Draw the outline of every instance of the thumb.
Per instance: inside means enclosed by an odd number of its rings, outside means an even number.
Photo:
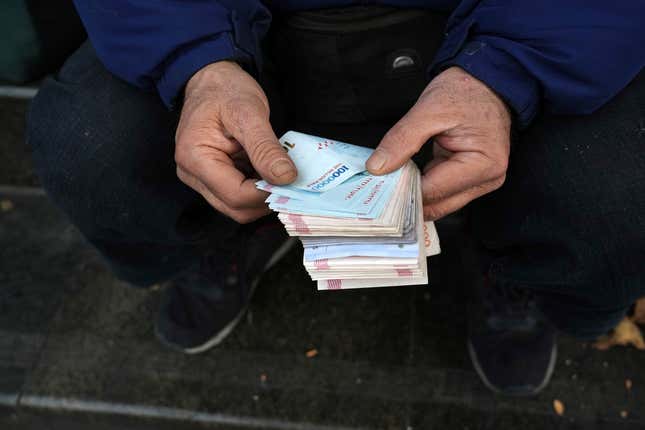
[[[417,102],[410,111],[387,132],[374,152],[366,162],[366,167],[370,173],[377,175],[387,174],[401,167],[432,137],[449,128],[445,122],[433,116],[428,108]]]
[[[242,145],[252,165],[262,178],[271,183],[277,185],[289,184],[297,178],[297,170],[293,162],[279,143],[269,121],[265,106],[261,104],[247,103],[236,106],[234,115],[225,115],[224,124],[233,137]]]

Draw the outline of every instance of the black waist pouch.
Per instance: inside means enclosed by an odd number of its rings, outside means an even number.
[[[269,62],[273,64],[275,77],[288,115],[296,119],[313,122],[341,124],[384,120],[401,116],[412,106],[428,82],[426,72],[442,40],[447,13],[373,6],[358,6],[346,8],[301,12],[275,19],[268,41]]]

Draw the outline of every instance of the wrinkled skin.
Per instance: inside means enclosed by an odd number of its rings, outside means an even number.
[[[179,179],[202,195],[215,209],[240,223],[248,223],[270,212],[264,201],[267,194],[255,188],[255,172],[272,184],[286,184],[295,180],[297,173],[295,166],[281,147],[270,125],[268,100],[260,85],[235,62],[222,61],[205,66],[188,81],[185,91],[184,103],[176,135],[175,157]]]
[[[511,116],[503,101],[483,83],[459,68],[454,67],[446,70],[439,75],[428,85],[412,108],[385,136],[367,163],[368,170],[375,174],[385,174],[397,169],[413,156],[429,139],[433,139],[434,160],[425,166],[422,181],[425,218],[431,220],[439,219],[461,208],[471,201],[498,188],[504,183],[509,159]]]
[[[258,175],[269,182],[278,185],[292,183],[297,176],[296,168],[279,144],[269,121],[269,106],[267,98],[259,84],[234,62],[222,61],[204,67],[192,77],[186,86],[184,104],[176,136],[177,175],[182,181],[202,195],[215,209],[241,223],[248,223],[270,212],[264,201],[267,194],[256,189],[254,183]],[[425,168],[422,181],[425,219],[436,220],[457,210],[473,200],[500,187],[504,182],[509,158],[511,116],[503,101],[484,84],[461,69],[454,67],[441,72],[425,89],[414,106],[384,137],[367,164],[368,171],[375,174],[386,174],[402,166],[432,138],[435,158]]]

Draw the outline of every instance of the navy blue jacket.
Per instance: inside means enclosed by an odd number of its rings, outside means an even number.
[[[369,3],[453,11],[446,29],[445,38],[431,71],[447,65],[458,65],[493,88],[513,109],[521,125],[527,125],[540,108],[558,114],[582,114],[594,111],[621,90],[645,65],[645,0],[401,0],[379,1],[317,0],[74,0],[99,57],[114,74],[139,87],[157,91],[169,107],[190,77],[203,66],[218,60],[233,59],[259,65],[259,43],[269,28],[272,14],[285,11]]]

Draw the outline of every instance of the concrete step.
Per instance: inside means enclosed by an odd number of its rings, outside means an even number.
[[[167,429],[240,428],[299,429],[377,428],[396,429],[645,429],[645,366],[640,353],[629,348],[600,352],[568,339],[560,339],[560,359],[551,385],[537,398],[517,400],[493,396],[481,383],[469,364],[465,346],[466,317],[463,304],[472,265],[463,237],[451,227],[442,231],[444,255],[431,259],[431,286],[318,293],[301,265],[301,249],[295,250],[265,276],[244,321],[222,346],[199,356],[186,356],[161,347],[154,338],[152,324],[161,291],[133,289],[113,278],[95,252],[37,188],[2,186],[0,200],[5,201],[0,220],[0,429]],[[563,417],[554,415],[552,400],[560,399],[567,408]],[[304,354],[314,347],[319,354],[311,359]],[[633,389],[626,391],[624,379],[632,379]]]

